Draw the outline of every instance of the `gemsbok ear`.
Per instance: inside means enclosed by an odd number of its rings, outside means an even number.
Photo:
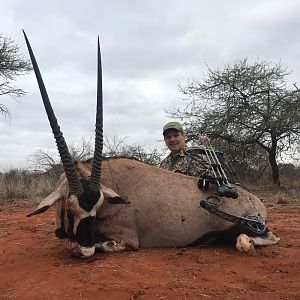
[[[121,197],[114,197],[112,198],[106,198],[107,203],[112,204],[130,204],[131,202],[126,199],[125,199]]]
[[[105,198],[106,202],[110,204],[130,204],[131,202],[126,199],[125,199],[111,189],[106,186],[102,184],[101,185],[101,189]]]
[[[65,180],[60,180],[60,184],[59,185],[53,192],[40,202],[40,203],[36,209],[27,215],[27,217],[30,217],[34,215],[40,214],[46,211],[56,203],[61,200],[66,196],[69,191],[69,188],[68,183],[66,178],[63,179]]]

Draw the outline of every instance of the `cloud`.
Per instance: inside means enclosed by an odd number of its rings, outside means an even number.
[[[294,71],[291,77],[293,81],[299,81],[300,71],[298,56],[300,46],[298,36],[300,3],[292,0],[225,1],[221,0],[205,1],[192,0],[184,1],[174,0],[88,1],[61,1],[55,0],[46,2],[13,0],[1,0],[2,15],[0,32],[3,36],[11,37],[22,46],[22,52],[28,57],[21,29],[25,29],[37,58],[52,104],[67,142],[80,142],[82,137],[89,137],[94,135],[96,91],[96,72],[97,36],[100,36],[103,70],[104,118],[104,130],[106,136],[128,137],[127,142],[149,146],[162,146],[161,135],[161,128],[169,119],[165,111],[184,105],[177,87],[179,82],[184,83],[189,79],[201,79],[206,71],[206,64],[212,68],[221,68],[225,65],[246,57],[253,61],[258,58],[276,62],[281,61]],[[33,73],[19,78],[17,85],[29,92],[19,103],[8,97],[1,96],[0,103],[6,104],[12,113],[11,122],[0,118],[1,168],[26,166],[28,156],[40,148],[49,148],[55,150],[55,145],[42,103]]]

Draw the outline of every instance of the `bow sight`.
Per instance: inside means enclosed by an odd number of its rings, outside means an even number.
[[[207,140],[204,148],[190,148],[188,151],[200,153],[205,156],[208,164],[208,168],[206,172],[199,180],[198,184],[199,188],[203,191],[207,191],[210,183],[217,184],[217,189],[216,194],[221,197],[226,197],[235,199],[238,198],[238,193],[234,186],[230,185],[228,177],[226,173],[227,172],[236,184],[237,180],[237,176],[226,156],[223,152],[215,150],[208,140]],[[226,172],[225,171],[219,159],[220,156],[226,164]]]

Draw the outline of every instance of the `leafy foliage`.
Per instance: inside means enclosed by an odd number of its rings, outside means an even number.
[[[104,142],[104,156],[121,156],[135,158],[143,162],[154,165],[159,165],[160,162],[164,154],[162,150],[156,149],[147,149],[139,145],[130,145],[125,142],[125,138],[121,138],[115,137],[111,140],[106,138]]]
[[[208,70],[207,76],[201,81],[193,81],[184,86],[180,85],[180,90],[187,98],[188,104],[183,108],[171,113],[172,117],[184,119],[188,135],[192,140],[200,132],[204,132],[212,137],[245,150],[249,149],[248,145],[255,145],[258,152],[263,150],[268,158],[273,174],[273,181],[276,185],[280,185],[277,161],[278,155],[296,147],[300,141],[300,91],[296,85],[288,85],[286,76],[290,74],[282,64],[272,64],[261,60],[252,65],[246,59],[237,62],[232,66],[225,66],[224,70]]]
[[[26,73],[32,69],[30,62],[25,60],[19,53],[21,48],[10,38],[5,38],[0,35],[0,95],[9,95],[13,97],[22,97],[25,93],[22,89],[18,88],[12,84],[20,75]],[[0,112],[5,115],[9,115],[9,110],[4,104],[0,104]]]
[[[126,144],[125,139],[127,138],[122,138],[114,137],[113,139],[109,139],[106,137],[104,141],[104,151],[103,156],[111,157],[112,156],[120,156],[134,158],[149,164],[157,165],[159,164],[164,153],[157,149],[146,149],[139,145],[132,145]],[[40,149],[32,155],[30,159],[32,168],[35,172],[44,172],[53,173],[57,178],[63,171],[63,170],[56,148],[54,152],[48,150]],[[82,137],[81,143],[77,145],[75,144],[70,144],[68,148],[71,156],[73,160],[86,160],[92,157],[94,149],[91,139],[87,140]]]

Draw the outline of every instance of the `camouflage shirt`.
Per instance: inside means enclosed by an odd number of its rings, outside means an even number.
[[[177,172],[191,176],[193,176],[200,177],[208,168],[208,164],[206,159],[200,154],[193,153],[193,154],[188,153],[184,150],[182,150],[174,156],[171,153],[161,162],[160,167],[167,170]]]

